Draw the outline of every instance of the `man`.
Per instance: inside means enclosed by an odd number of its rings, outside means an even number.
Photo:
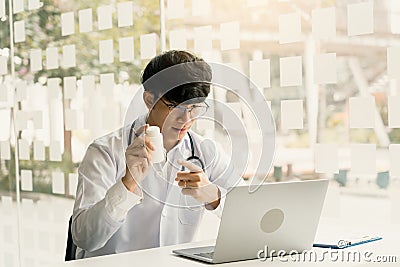
[[[79,178],[71,230],[74,243],[77,247],[76,258],[84,258],[188,242],[192,241],[205,210],[210,210],[220,216],[226,192],[241,178],[235,174],[233,166],[222,152],[217,149],[214,143],[201,137],[190,130],[195,119],[203,115],[208,107],[205,101],[210,91],[210,83],[212,76],[210,66],[201,59],[186,51],[168,51],[152,59],[146,67],[142,75],[142,83],[144,87],[143,100],[149,111],[138,118],[130,125],[96,140],[88,148],[86,154],[78,170]],[[161,129],[166,158],[160,163],[152,163],[152,153],[156,149],[145,133],[149,126],[157,126]],[[168,70],[177,66],[184,66],[173,71],[176,76],[188,81],[195,81],[168,88],[168,82],[152,82]],[[164,79],[171,81],[170,72]],[[196,165],[196,160],[184,160],[193,158],[199,159]],[[125,145],[123,139],[129,139]],[[182,165],[186,171],[181,171]]]

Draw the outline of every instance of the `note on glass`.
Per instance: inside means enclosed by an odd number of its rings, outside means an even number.
[[[280,85],[281,87],[292,86],[301,86],[302,84],[302,57],[300,56],[296,56],[292,57],[288,57],[280,58]]]
[[[78,125],[77,122],[78,120],[77,115],[77,111],[72,109],[65,109],[65,130],[69,131],[78,129]]]
[[[85,75],[81,77],[82,83],[83,96],[85,97],[89,97],[93,96],[95,89],[95,77],[92,75]]]
[[[67,12],[61,14],[61,35],[64,36],[70,35],[75,33],[75,25],[74,16],[74,12]]]
[[[388,47],[387,50],[387,71],[388,75],[390,78],[394,78],[400,80],[400,46],[396,47]]]
[[[221,23],[220,26],[220,44],[221,50],[239,49],[240,47],[240,26],[239,22],[236,21],[234,22]]]
[[[19,151],[19,156],[20,160],[30,160],[30,149],[28,141],[27,141],[23,139],[19,139],[18,141]]]
[[[27,85],[26,81],[18,81],[16,84],[16,95],[17,101],[23,101],[27,99]]]
[[[109,64],[114,62],[114,57],[113,40],[111,39],[107,40],[103,40],[99,41],[99,60],[100,64]]]
[[[374,32],[374,27],[373,6],[373,2],[361,2],[363,3],[347,4],[347,24],[348,36],[360,35],[365,34],[369,34]]]
[[[132,37],[126,37],[122,38],[119,38],[119,61],[122,62],[132,62],[134,59],[134,38]]]
[[[115,85],[114,74],[115,73],[103,73],[105,74],[100,74],[100,87],[101,93],[105,96],[111,97],[113,94],[113,90]]]
[[[388,124],[389,128],[400,128],[400,96],[388,96]]]
[[[57,171],[53,172],[52,173],[52,190],[53,194],[65,194],[65,188],[64,173]]]
[[[93,23],[92,12],[92,8],[88,8],[88,9],[79,10],[78,14],[79,18],[79,28],[81,33],[93,32]]]
[[[13,12],[14,14],[24,11],[24,0],[13,0]]]
[[[75,196],[76,194],[77,187],[78,183],[78,174],[76,173],[69,173],[69,191],[70,195]]]
[[[369,175],[376,174],[376,144],[351,144],[351,173],[358,175]]]
[[[316,144],[315,147],[315,172],[318,173],[326,173],[330,174],[335,173],[339,173],[338,156],[338,152],[337,145],[333,144]]]
[[[389,146],[390,164],[390,177],[394,177],[399,178],[400,176],[400,166],[399,162],[400,156],[400,144],[390,144]]]
[[[37,140],[33,142],[33,154],[34,160],[40,161],[44,161],[45,159],[45,147],[43,141]]]
[[[64,93],[64,97],[67,99],[71,99],[75,98],[76,94],[76,77],[74,76],[63,77]]]
[[[194,27],[194,48],[195,52],[199,53],[211,51],[212,49],[212,28],[211,24],[206,26]]]
[[[63,68],[68,68],[75,67],[76,65],[76,56],[75,45],[67,45],[63,46]]]
[[[0,75],[4,75],[8,73],[8,58],[5,56],[0,55]]]
[[[105,5],[97,8],[98,20],[98,29],[101,30],[111,29],[112,27],[112,6],[110,5]]]
[[[141,59],[149,59],[153,58],[156,54],[156,42],[157,36],[155,33],[151,33],[149,34],[141,35],[140,38],[140,43]]]
[[[40,0],[29,0],[28,3],[28,10],[32,10],[39,9],[40,7]]]
[[[33,187],[32,172],[31,170],[21,170],[21,190],[26,191],[33,191]]]
[[[27,112],[19,110],[17,110],[16,113],[16,120],[15,125],[16,123],[16,128],[18,131],[27,129],[28,121],[28,117],[29,117]]]
[[[8,140],[6,141],[0,141],[0,158],[3,160],[10,160],[11,158],[10,142]]]
[[[118,3],[117,7],[118,17],[118,27],[123,27],[132,26],[133,24],[133,2],[131,1],[127,1],[129,2],[122,2]]]
[[[282,129],[286,130],[291,129],[303,129],[303,100],[282,100],[281,103],[281,125]]]
[[[223,127],[225,127],[226,128],[228,132],[238,130],[243,128],[245,126],[241,125],[242,119],[242,107],[240,102],[228,102],[230,103],[226,103],[226,109],[223,110],[222,119]]]
[[[334,7],[330,7],[328,8],[324,8],[316,9],[312,10],[312,33],[313,37],[322,39],[335,38],[336,36],[336,8]]]
[[[260,89],[265,88],[269,88],[270,86],[270,60],[268,59],[265,59],[261,60],[254,60],[249,62],[249,71],[251,82],[252,82]]]
[[[367,97],[353,97],[349,98],[349,108],[350,124],[350,128],[374,128],[375,124],[375,99],[372,95]]]
[[[46,66],[48,70],[52,69],[56,69],[59,68],[58,48],[56,47],[48,47],[46,50]]]
[[[0,18],[4,17],[6,15],[6,11],[5,0],[0,0]]]
[[[40,49],[31,49],[30,52],[30,62],[31,70],[32,72],[36,72],[42,70],[42,50]]]
[[[60,78],[48,78],[47,82],[47,86],[48,94],[50,99],[58,99],[60,95],[61,91],[60,84]]]
[[[337,81],[336,59],[336,58],[336,53],[328,53],[324,54],[314,55],[314,83],[319,84],[335,84]]]
[[[49,151],[50,157],[50,161],[61,161],[62,159],[61,153],[60,142],[58,141],[51,141],[50,144]]]
[[[192,0],[192,15],[195,16],[204,16],[211,15],[210,0]]]
[[[167,17],[168,19],[172,19],[183,18],[185,13],[183,12],[185,11],[184,6],[184,0],[167,0]]]
[[[25,21],[23,20],[19,21],[14,22],[14,39],[15,43],[24,42],[25,40]]]
[[[301,41],[302,38],[301,33],[301,17],[299,13],[291,13],[289,14],[284,14],[279,16],[279,43],[282,44],[296,42]]]
[[[39,111],[34,111],[33,114],[33,118],[34,128],[37,129],[43,129],[43,113],[40,109]]]
[[[182,30],[171,30],[169,33],[169,44],[170,50],[186,50],[187,48],[186,30],[184,29],[180,29]]]

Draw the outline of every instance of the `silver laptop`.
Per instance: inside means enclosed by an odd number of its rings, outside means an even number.
[[[248,186],[239,186],[234,188],[227,194],[215,246],[200,247],[176,250],[172,250],[175,254],[211,263],[219,263],[259,258],[259,250],[269,251],[273,250],[278,251],[283,250],[287,252],[294,250],[301,252],[312,248],[327,189],[328,185],[328,179],[263,184],[255,193],[249,193]]]

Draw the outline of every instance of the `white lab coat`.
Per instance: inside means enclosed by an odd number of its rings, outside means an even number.
[[[78,247],[76,257],[83,258],[142,249],[188,242],[193,240],[206,207],[192,209],[177,207],[194,202],[185,200],[175,179],[178,170],[176,163],[177,159],[185,159],[191,155],[190,141],[187,136],[167,154],[168,163],[155,164],[141,184],[143,191],[143,197],[139,196],[128,191],[121,181],[126,169],[125,154],[126,147],[123,147],[122,136],[128,139],[130,125],[95,140],[88,148],[85,156],[78,170],[79,177],[72,224],[72,234],[74,242]],[[195,149],[195,155],[201,158],[206,166],[206,174],[210,181],[217,185],[223,197],[229,188],[234,186],[242,179],[235,172],[232,162],[218,149],[214,142],[205,139],[191,131]],[[135,121],[135,130],[144,125],[146,116],[143,115]],[[214,211],[220,218],[224,203],[224,196]]]

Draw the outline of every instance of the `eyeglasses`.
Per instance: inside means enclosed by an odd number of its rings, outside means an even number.
[[[205,114],[207,111],[209,107],[209,106],[207,103],[203,102],[204,105],[193,105],[190,107],[186,107],[182,105],[175,105],[170,103],[166,103],[161,97],[160,99],[168,108],[170,113],[173,111],[178,111],[179,113],[180,114],[184,114],[188,109],[189,115],[192,118],[196,118],[201,116]]]

